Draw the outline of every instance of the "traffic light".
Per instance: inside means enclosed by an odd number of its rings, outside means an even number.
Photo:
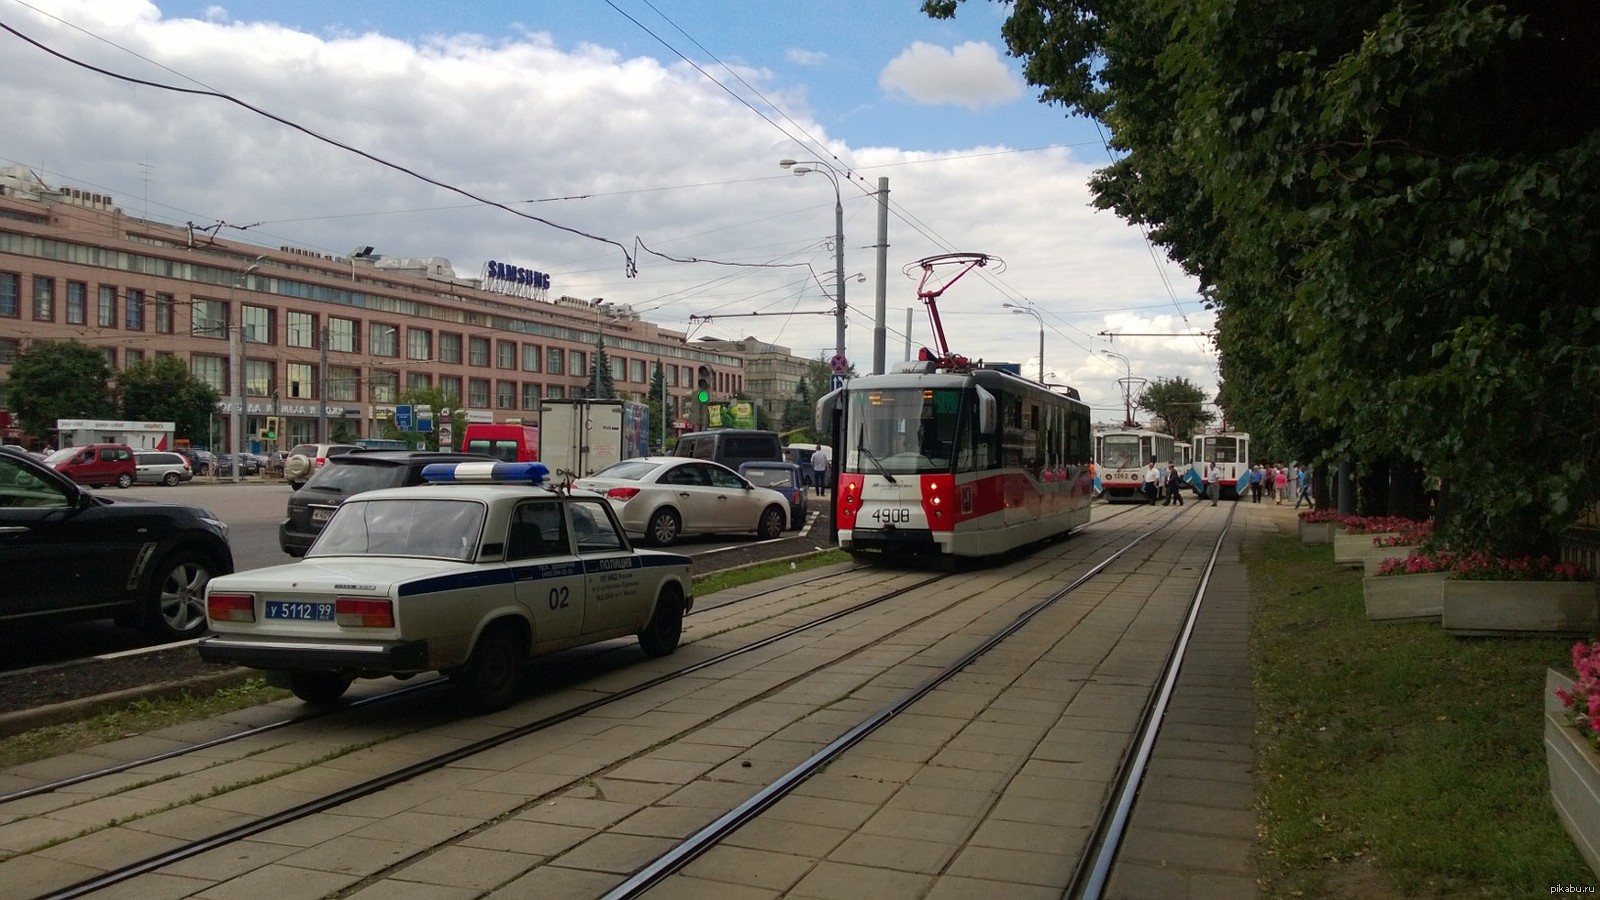
[[[709,390],[710,384],[711,370],[706,366],[699,366],[697,374],[698,381],[697,386],[696,400],[701,404],[707,404],[710,400],[710,394]]]
[[[709,391],[702,389],[697,392],[696,397],[697,401],[702,404],[705,404],[709,402],[710,398]]]
[[[278,416],[268,416],[266,422],[266,427],[262,435],[263,439],[276,441],[279,424]]]

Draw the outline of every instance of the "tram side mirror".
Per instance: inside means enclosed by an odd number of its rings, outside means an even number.
[[[995,397],[980,386],[975,386],[977,401],[978,429],[979,433],[985,435],[992,435],[995,431],[995,424],[997,416],[997,402]]]

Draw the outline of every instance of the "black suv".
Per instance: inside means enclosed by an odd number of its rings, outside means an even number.
[[[362,451],[329,456],[301,488],[290,495],[287,506],[287,517],[280,527],[280,548],[293,557],[303,556],[338,506],[349,497],[365,491],[422,484],[421,470],[428,464],[443,462],[499,462],[496,457],[477,454],[426,451]]]
[[[112,618],[122,625],[140,628],[159,638],[174,640],[195,637],[206,630],[205,586],[213,576],[232,573],[234,564],[225,524],[205,509],[177,503],[110,499],[96,495],[27,454],[0,449],[0,574],[0,622],[12,625]]]

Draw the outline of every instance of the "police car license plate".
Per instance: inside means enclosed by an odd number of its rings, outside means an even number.
[[[326,603],[272,601],[268,600],[265,606],[265,618],[270,619],[281,619],[324,622],[334,621],[334,603]]]
[[[316,523],[325,522],[329,520],[334,510],[330,508],[316,507],[311,509],[311,522]]]

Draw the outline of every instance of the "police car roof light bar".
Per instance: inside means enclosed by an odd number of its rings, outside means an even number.
[[[536,462],[462,462],[458,463],[433,463],[422,468],[423,481],[430,483],[528,484],[539,485],[548,480],[549,470],[545,464]]]

